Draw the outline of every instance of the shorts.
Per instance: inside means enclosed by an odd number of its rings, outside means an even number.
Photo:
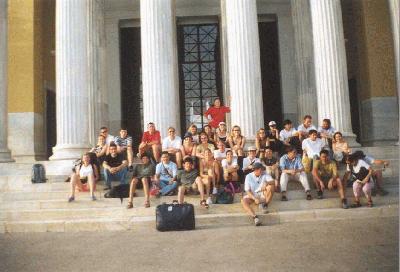
[[[178,185],[181,187],[182,187],[186,188],[184,189],[188,191],[193,190],[197,190],[197,185],[194,181],[193,183],[187,183]]]
[[[256,192],[258,193],[254,193],[253,195],[260,199],[260,203],[265,203],[266,201],[266,200],[262,192]],[[255,201],[250,197],[251,196],[247,194],[242,198],[245,199],[252,199],[250,200]]]

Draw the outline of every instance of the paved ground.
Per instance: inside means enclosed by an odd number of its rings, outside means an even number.
[[[199,229],[195,231],[181,232],[159,233],[153,230],[138,232],[68,233],[52,233],[6,234],[0,235],[0,271],[352,271],[399,271],[399,217],[395,218],[351,220],[321,221],[306,223],[291,223],[262,227],[245,226],[230,228]]]

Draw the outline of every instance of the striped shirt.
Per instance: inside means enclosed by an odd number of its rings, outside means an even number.
[[[116,136],[115,139],[115,144],[121,147],[133,146],[132,145],[132,137],[130,136],[124,137],[126,138],[121,138],[120,136]]]

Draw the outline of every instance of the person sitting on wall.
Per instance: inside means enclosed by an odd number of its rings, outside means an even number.
[[[196,150],[196,156],[200,159],[204,159],[205,156],[204,155],[205,150],[209,149],[212,153],[215,149],[214,145],[209,143],[208,140],[208,135],[203,132],[201,132],[199,138],[200,136],[200,144],[197,145]]]
[[[126,156],[122,153],[117,153],[117,145],[111,141],[109,148],[109,154],[105,158],[103,163],[105,182],[106,187],[103,189],[107,190],[111,189],[111,180],[119,180],[121,184],[125,184],[127,180],[125,180],[127,172],[127,163]]]
[[[161,162],[157,164],[156,169],[155,178],[155,182],[159,185],[160,189],[159,193],[158,193],[157,197],[168,195],[173,195],[175,190],[177,187],[177,165],[170,160],[170,153],[167,151],[163,151],[161,154]]]
[[[330,160],[329,155],[329,151],[325,149],[320,152],[320,159],[314,162],[312,174],[314,182],[316,186],[317,190],[318,199],[322,199],[325,188],[327,188],[330,190],[337,188],[339,195],[341,199],[342,209],[347,209],[348,208],[347,204],[347,200],[344,191],[345,189],[338,175],[336,163]]]
[[[147,126],[148,130],[144,132],[142,137],[141,142],[139,145],[137,157],[141,158],[143,154],[149,150],[151,150],[153,154],[155,160],[158,162],[160,161],[161,145],[161,137],[160,133],[157,129],[156,131],[155,125],[153,122],[149,122]]]
[[[275,192],[278,192],[280,187],[279,182],[280,175],[279,166],[279,161],[275,156],[274,158],[273,153],[272,151],[268,146],[265,151],[265,158],[260,161],[265,165],[266,171],[266,173],[270,175],[274,178],[275,182]]]
[[[246,139],[245,137],[241,135],[241,130],[239,126],[235,125],[236,126],[233,126],[231,134],[229,138],[228,139],[229,145],[235,156],[243,157],[244,156],[244,152],[243,152],[246,141]]]
[[[271,176],[267,174],[263,171],[263,165],[260,163],[255,163],[253,167],[254,171],[246,176],[245,183],[245,190],[246,194],[243,198],[241,202],[243,207],[248,214],[253,218],[255,226],[261,225],[260,220],[251,206],[253,203],[257,205],[262,209],[263,213],[267,213],[267,209],[268,205],[272,199],[274,191],[274,186],[275,182]]]
[[[325,145],[324,141],[317,137],[318,134],[316,130],[310,130],[309,133],[309,137],[302,142],[303,156],[303,165],[307,173],[311,171],[313,163],[317,160],[319,159],[319,155],[321,150],[322,150]]]
[[[90,191],[90,195],[92,200],[95,202],[96,198],[94,194],[96,187],[96,181],[99,179],[97,166],[91,162],[90,158],[90,154],[84,153],[81,159],[81,164],[77,165],[74,172],[71,176],[70,181],[71,179],[71,193],[68,202],[71,202],[75,200],[75,192],[77,188],[80,191]]]
[[[315,126],[312,123],[312,119],[311,115],[305,115],[303,119],[303,123],[300,125],[299,125],[297,130],[299,134],[300,143],[301,142],[307,138],[310,130],[317,130]]]
[[[333,136],[335,132],[335,129],[332,127],[330,119],[323,119],[322,124],[318,129],[318,133],[319,137],[323,140],[325,144],[324,149],[331,150],[332,150],[332,142]]]
[[[261,162],[259,158],[256,157],[256,151],[257,151],[256,147],[252,146],[251,145],[248,149],[248,156],[243,159],[243,164],[242,168],[244,177],[248,174],[252,172],[253,172],[255,163],[259,163]]]
[[[184,202],[184,196],[187,191],[194,190],[198,190],[200,194],[200,205],[206,208],[210,207],[206,202],[204,195],[204,185],[201,178],[198,174],[198,170],[193,168],[193,161],[191,157],[186,157],[183,161],[183,170],[179,171],[177,175],[177,180],[179,185],[178,190],[178,203],[183,204]]]
[[[226,153],[226,158],[222,160],[221,165],[222,165],[224,182],[226,183],[231,182],[235,182],[239,181],[239,176],[238,172],[239,168],[237,161],[237,159],[233,156],[233,152],[229,149]]]
[[[205,117],[208,118],[208,116],[211,116],[211,120],[209,121],[209,125],[215,130],[218,126],[220,122],[224,122],[225,120],[225,115],[230,112],[230,108],[227,106],[223,106],[222,107],[220,98],[215,98],[214,101],[213,106],[210,107],[204,114]]]
[[[151,181],[155,173],[155,167],[150,160],[149,155],[143,154],[141,157],[141,164],[137,164],[133,169],[132,179],[130,185],[129,197],[129,201],[127,206],[127,210],[133,208],[133,200],[138,182],[142,182],[145,199],[144,203],[144,207],[149,209],[150,205],[150,189]]]
[[[175,135],[175,128],[169,126],[168,131],[168,136],[163,139],[162,144],[162,149],[163,153],[165,151],[169,153],[170,157],[171,160],[176,162],[178,168],[182,168],[182,152],[181,154],[182,141],[181,137]]]
[[[341,132],[335,132],[333,136],[332,148],[334,160],[339,163],[340,162],[344,163],[346,162],[346,158],[351,152],[351,150],[347,143],[344,139]]]
[[[280,167],[282,173],[280,177],[281,197],[282,202],[288,200],[286,195],[287,185],[290,180],[300,181],[306,193],[306,199],[311,200],[312,198],[309,184],[306,173],[305,174],[304,168],[302,164],[300,156],[298,156],[295,147],[290,146],[287,150],[287,154],[282,156],[280,159]]]
[[[120,153],[124,153],[128,160],[128,168],[132,170],[133,168],[132,163],[133,165],[133,158],[132,141],[132,137],[128,135],[127,129],[124,126],[120,131],[120,136],[116,136],[114,140],[114,142],[117,146],[117,152]]]
[[[296,147],[298,153],[302,152],[300,139],[299,138],[299,132],[294,128],[293,127],[292,121],[288,119],[287,119],[283,121],[283,128],[280,132],[280,140],[283,144],[285,149],[286,148],[292,146]]]
[[[269,144],[269,140],[266,134],[266,132],[264,128],[260,128],[257,133],[256,135],[256,139],[255,143],[256,147],[256,156],[258,156],[258,158],[263,159],[265,156],[265,150]]]

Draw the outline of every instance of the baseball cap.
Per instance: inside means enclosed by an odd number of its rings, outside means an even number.
[[[255,164],[254,162],[253,169],[264,169],[264,167],[261,163],[257,162]]]
[[[268,125],[270,126],[274,126],[275,125],[276,127],[276,122],[274,121],[270,121]]]

